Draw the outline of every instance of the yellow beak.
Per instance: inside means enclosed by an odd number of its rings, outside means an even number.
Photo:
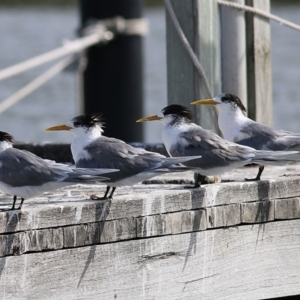
[[[212,99],[204,99],[202,100],[198,100],[191,103],[193,105],[215,105],[220,104]]]
[[[64,124],[59,125],[46,128],[45,130],[48,131],[55,131],[64,130],[68,131],[72,129],[72,127],[70,127]]]
[[[152,116],[148,116],[137,120],[136,122],[141,122],[152,121],[159,120],[163,119],[163,118],[156,115],[150,115]]]

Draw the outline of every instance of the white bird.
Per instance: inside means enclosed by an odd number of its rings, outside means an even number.
[[[74,136],[71,145],[72,154],[76,167],[87,168],[116,168],[121,171],[108,175],[110,181],[103,197],[97,199],[111,199],[116,188],[122,186],[129,186],[161,174],[172,171],[187,171],[188,168],[172,166],[172,165],[188,161],[194,159],[200,159],[199,154],[195,157],[188,157],[172,158],[140,148],[135,148],[121,140],[113,138],[106,137],[102,135],[104,122],[101,114],[94,114],[90,115],[81,115],[73,118],[65,124],[55,126],[47,128],[48,131],[63,130],[70,131]],[[108,197],[110,188],[113,189]]]
[[[287,151],[300,151],[300,133],[295,133],[274,128],[254,121],[246,117],[246,109],[240,99],[236,95],[223,93],[212,99],[206,99],[193,102],[192,104],[199,105],[203,104],[208,105],[215,105],[218,112],[218,121],[219,127],[225,139],[236,143],[254,148],[258,150]],[[249,180],[259,180],[265,166],[260,165],[256,178]]]
[[[162,116],[153,115],[139,119],[138,122],[161,120],[163,124],[162,137],[164,144],[168,152],[172,156],[190,156],[201,155],[201,159],[183,163],[184,165],[197,168],[199,173],[203,176],[215,175],[219,175],[250,163],[278,164],[281,162],[289,162],[294,160],[289,156],[292,154],[300,154],[297,152],[280,152],[257,150],[253,148],[236,144],[226,140],[211,131],[206,130],[192,122],[193,116],[190,110],[183,106],[175,104],[172,104],[162,109]],[[200,186],[196,178],[195,187]]]
[[[70,166],[52,161],[43,159],[30,152],[13,148],[13,137],[6,132],[0,131],[0,189],[6,193],[13,195],[13,207],[9,210],[14,210],[17,198],[17,197],[21,197],[21,201],[18,209],[21,209],[24,199],[32,198],[43,193],[43,192],[50,191],[63,187],[80,183],[93,183],[104,180],[109,180],[109,178],[98,175],[105,175],[109,173],[119,171],[116,169],[81,169],[71,168]]]

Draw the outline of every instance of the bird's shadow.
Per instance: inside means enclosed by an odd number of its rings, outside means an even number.
[[[193,220],[193,224],[192,231],[190,235],[190,239],[187,251],[185,255],[185,259],[182,271],[183,273],[185,269],[188,262],[189,257],[194,253],[194,255],[197,251],[197,235],[200,229],[200,227],[201,221],[203,217],[206,217],[205,213],[195,213]],[[192,211],[196,210],[199,211],[199,210],[203,205],[203,201],[205,193],[205,189],[202,188],[198,189],[192,189],[191,192],[191,199],[192,205],[191,209]]]
[[[258,225],[258,227],[257,236],[255,249],[257,248],[258,244],[259,241],[263,241],[264,234],[266,222],[269,220],[270,216],[270,210],[271,206],[270,197],[270,183],[267,179],[262,181],[257,181],[258,198],[259,202],[258,207],[255,218],[255,225],[259,224]],[[261,236],[260,240],[259,238],[260,234]]]
[[[90,250],[83,270],[80,277],[79,281],[77,285],[77,288],[79,288],[81,283],[84,278],[85,275],[88,270],[90,265],[94,260],[97,244],[101,243],[101,236],[103,232],[104,226],[103,222],[105,221],[110,212],[111,205],[111,201],[112,200],[109,199],[105,200],[99,200],[97,204],[95,206],[96,211],[95,216],[95,223],[96,223],[94,235],[92,239],[92,245],[90,246]]]
[[[22,216],[21,210],[13,210],[9,209],[7,210],[1,211],[1,213],[5,214],[6,225],[5,226],[5,233],[10,232],[15,232],[18,224],[21,220]],[[18,238],[18,235],[11,234],[7,234],[5,240],[4,247],[4,253],[11,253],[11,250],[13,250],[12,251],[14,255],[18,255],[20,250],[19,247],[14,247],[14,249],[12,249],[11,248],[14,243],[14,240]],[[2,275],[5,268],[6,262],[7,257],[5,256],[0,259],[0,279],[2,279]]]

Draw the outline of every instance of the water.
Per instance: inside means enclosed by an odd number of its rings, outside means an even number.
[[[0,7],[0,46],[0,69],[22,61],[60,46],[65,39],[72,39],[78,24],[78,15],[76,7]],[[38,142],[50,141],[55,142],[70,142],[71,138],[68,133],[51,133],[43,131],[45,127],[65,122],[78,114],[78,99],[77,80],[74,72],[62,72],[42,87],[8,110],[0,116],[1,124],[0,130],[7,131],[14,135],[17,141]],[[300,72],[299,68],[300,48],[300,32],[291,29],[271,21],[272,27],[272,60],[274,115],[274,127],[300,132],[300,126],[298,122],[300,114],[298,101],[300,86]],[[165,38],[165,29],[164,12],[162,8],[147,8],[144,15],[150,22],[150,33],[145,39],[144,47],[145,67],[145,106],[143,115],[156,113],[167,104],[166,79]],[[47,65],[22,74],[16,77],[0,82],[0,101],[5,99],[49,67]],[[295,4],[286,6],[272,6],[272,13],[291,21],[299,22],[300,12],[300,6]],[[159,123],[151,122],[151,124],[145,124],[145,142],[161,142],[161,127]]]
[[[300,125],[299,121],[300,117],[300,32],[277,23],[273,21],[271,27],[272,49],[273,102],[273,124],[275,127],[297,132],[300,132]],[[285,6],[273,6],[272,13],[280,17],[300,25],[300,4],[293,4]]]

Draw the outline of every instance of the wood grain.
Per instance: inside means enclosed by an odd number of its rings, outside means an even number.
[[[12,256],[0,259],[0,297],[6,299],[129,299],[256,299],[277,297],[299,293],[300,259],[299,253],[300,241],[300,220],[292,220],[288,222],[275,222],[188,233],[108,244],[55,251],[43,252],[31,255]]]

